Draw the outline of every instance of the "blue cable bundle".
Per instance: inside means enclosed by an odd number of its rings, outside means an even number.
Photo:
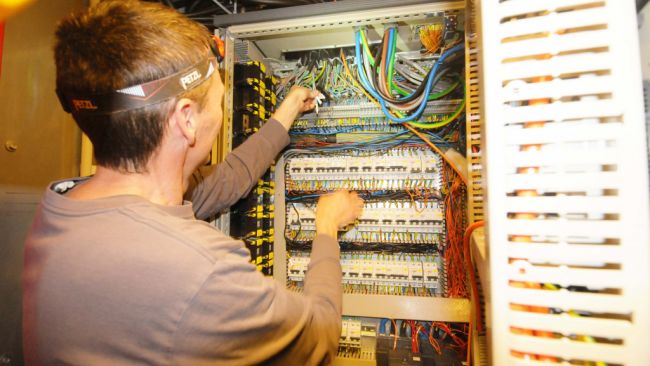
[[[357,30],[355,38],[355,52],[358,75],[362,85],[379,103],[383,112],[387,118],[396,123],[404,123],[413,121],[420,117],[424,111],[427,103],[427,98],[423,98],[416,111],[410,115],[402,118],[394,117],[386,105],[386,100],[373,88],[364,71],[361,60],[361,30]],[[438,70],[443,62],[449,57],[455,53],[462,51],[465,47],[462,43],[451,48],[441,55],[440,58],[436,61],[428,75],[426,82],[425,93],[429,93]],[[389,40],[394,36],[394,29],[389,30]],[[392,43],[389,41],[389,52],[392,52]],[[407,96],[404,99],[411,97]]]

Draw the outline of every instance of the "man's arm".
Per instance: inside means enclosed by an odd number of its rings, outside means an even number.
[[[321,197],[318,203],[316,219],[317,235],[312,244],[311,260],[305,276],[303,294],[292,293],[271,279],[263,277],[251,264],[247,263],[248,251],[244,248],[217,259],[212,272],[199,291],[191,300],[181,319],[172,350],[172,364],[207,365],[216,363],[249,364],[302,365],[317,365],[329,363],[336,355],[341,324],[341,272],[339,246],[336,237],[337,230],[354,221],[361,213],[363,202],[355,193],[340,191]]]
[[[190,179],[184,199],[192,200],[196,218],[204,219],[230,206],[246,194],[254,187],[258,180],[269,167],[272,161],[289,142],[287,132],[298,115],[313,108],[315,104],[314,98],[319,95],[319,92],[300,87],[294,86],[268,122],[258,132],[253,135],[226,157],[225,161],[215,167],[208,167],[197,170]]]
[[[249,192],[256,185],[258,180],[270,166],[273,160],[289,142],[287,131],[281,123],[274,119],[270,119],[259,131],[248,138],[245,142],[230,153],[223,162],[213,167],[203,167],[196,171],[190,179],[189,186],[184,198],[193,202],[195,216],[200,219],[204,219],[230,206]]]

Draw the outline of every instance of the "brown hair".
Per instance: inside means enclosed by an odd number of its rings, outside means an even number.
[[[61,21],[56,32],[55,58],[57,72],[56,83],[58,89],[81,95],[97,95],[165,77],[205,59],[209,49],[210,33],[205,27],[160,4],[128,0],[109,0],[100,3],[84,12],[71,15]],[[75,120],[83,132],[87,134],[93,144],[95,159],[98,165],[126,172],[144,172],[148,161],[160,145],[165,131],[166,124],[177,98],[145,107],[106,115],[75,115]],[[200,109],[204,106],[210,82],[205,82],[181,96],[197,101]]]

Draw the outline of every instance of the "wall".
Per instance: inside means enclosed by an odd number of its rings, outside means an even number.
[[[85,7],[86,0],[39,0],[6,21],[0,81],[0,366],[23,365],[21,341],[21,291],[20,278],[23,260],[23,241],[42,191],[49,181],[78,175],[80,140],[80,134],[71,117],[63,112],[54,91],[55,70],[53,56],[54,29],[57,21],[74,9]],[[17,146],[15,152],[9,152],[5,146],[9,140]]]
[[[44,188],[49,181],[71,176],[78,175],[80,134],[71,117],[62,111],[54,92],[55,70],[53,59],[54,28],[57,21],[73,9],[84,6],[85,0],[39,0],[6,21],[0,90],[0,184]],[[17,150],[13,152],[8,151],[5,145],[12,140]]]

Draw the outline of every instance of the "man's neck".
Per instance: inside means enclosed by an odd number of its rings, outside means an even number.
[[[146,173],[125,173],[112,169],[98,166],[95,175],[85,182],[69,192],[66,196],[73,199],[84,200],[103,198],[121,195],[135,195],[140,196],[154,203],[162,205],[177,205],[182,203],[183,189],[182,171],[179,168],[178,171],[171,171],[163,169],[158,169],[154,166],[149,166]]]

